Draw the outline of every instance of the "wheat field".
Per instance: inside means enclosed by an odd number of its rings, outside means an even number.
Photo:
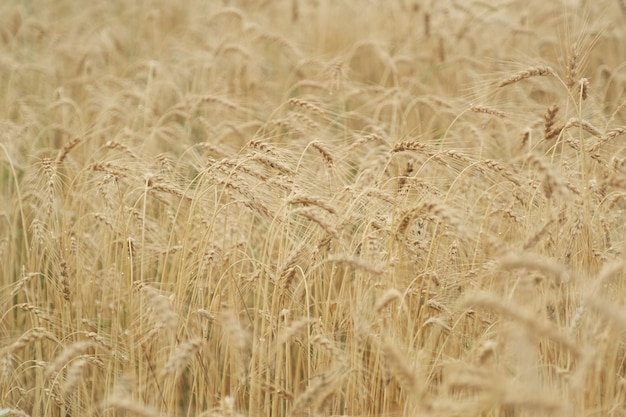
[[[616,0],[441,0],[167,0],[53,1],[13,0],[0,3],[0,416],[201,416],[212,417],[399,416],[626,416],[626,228],[626,3]]]

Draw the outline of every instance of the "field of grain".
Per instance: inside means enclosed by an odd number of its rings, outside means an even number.
[[[0,416],[169,416],[174,417],[439,416],[626,416],[626,227],[626,4],[618,0],[441,0],[108,0],[13,0],[0,4]]]

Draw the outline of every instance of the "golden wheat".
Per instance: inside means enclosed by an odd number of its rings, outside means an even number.
[[[619,415],[624,398],[623,333],[626,162],[623,61],[624,11],[622,1],[566,2],[465,2],[259,1],[143,0],[139,5],[117,0],[105,3],[62,0],[51,2],[2,2],[0,15],[0,255],[0,414],[50,417],[127,415],[300,417],[306,415],[391,416],[433,415],[442,416]]]

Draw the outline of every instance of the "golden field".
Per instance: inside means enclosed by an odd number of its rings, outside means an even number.
[[[205,416],[209,417],[392,416],[626,416],[626,268],[624,257],[626,210],[626,4],[618,0],[443,1],[307,0],[113,0],[100,2],[15,0],[0,3],[0,416]]]

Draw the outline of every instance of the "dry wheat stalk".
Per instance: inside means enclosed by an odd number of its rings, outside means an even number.
[[[306,317],[296,321],[292,323],[286,328],[281,331],[278,338],[278,345],[281,345],[285,343],[292,337],[306,327],[318,322],[311,318]]]
[[[296,112],[290,113],[290,118],[294,119],[298,123],[302,125],[307,129],[312,132],[320,131],[320,124],[304,114]]]
[[[110,140],[105,143],[105,147],[109,148],[110,149],[120,150],[132,157],[133,159],[138,160],[139,158],[135,152],[128,146],[120,142],[114,140]]]
[[[503,118],[505,117],[505,113],[496,109],[490,107],[484,106],[470,105],[470,110],[473,112],[477,113],[481,113],[495,116],[499,118]]]
[[[58,355],[54,359],[47,367],[45,373],[48,378],[56,374],[74,358],[82,355],[93,349],[96,345],[90,341],[79,341],[68,346]]]
[[[612,302],[610,302],[605,299],[600,299],[596,297],[590,297],[587,301],[587,305],[592,308],[596,311],[622,328],[622,329],[626,329],[626,314],[624,314],[622,307]]]
[[[9,295],[13,296],[23,289],[27,283],[28,284],[31,280],[31,279],[37,276],[41,275],[41,273],[33,272],[28,273],[25,265],[22,265],[21,272],[21,279],[16,283],[14,288]]]
[[[461,304],[462,307],[483,307],[498,313],[522,325],[530,334],[538,337],[551,339],[569,350],[576,358],[581,359],[584,355],[584,348],[576,341],[564,334],[555,326],[552,323],[538,320],[535,316],[518,307],[512,307],[507,305],[500,299],[493,295],[485,294],[481,294],[467,297]]]
[[[263,152],[275,157],[278,158],[280,157],[280,152],[274,147],[258,139],[254,139],[250,141],[249,140],[248,145],[249,147],[263,151]]]
[[[217,320],[217,316],[209,311],[205,309],[199,309],[193,312],[197,314],[201,317],[210,321],[210,322],[214,322]]]
[[[236,314],[232,310],[227,310],[222,313],[220,317],[234,347],[240,354],[247,355],[251,352],[252,346],[251,334],[245,330]]]
[[[60,266],[60,272],[59,272],[63,296],[64,300],[69,302],[71,297],[71,292],[69,282],[69,269],[67,263],[65,259],[61,259]]]
[[[481,343],[476,350],[476,356],[479,363],[483,365],[489,361],[496,353],[498,346],[498,342],[494,340],[490,339],[482,342]]]
[[[86,336],[94,341],[99,345],[107,349],[108,350],[113,350],[113,348],[112,344],[99,334],[95,332],[91,331],[92,332],[84,332],[85,336]],[[82,321],[85,322],[85,320]]]
[[[56,337],[50,332],[46,329],[41,327],[37,327],[29,330],[21,336],[18,340],[7,346],[2,350],[3,354],[13,354],[37,341],[44,339],[48,339],[52,341],[57,341]]]
[[[408,161],[405,168],[403,172],[399,177],[397,189],[398,194],[403,194],[407,192],[408,190],[407,183],[407,179],[410,177],[414,170],[413,161]]]
[[[585,100],[588,98],[590,86],[589,80],[586,78],[581,78],[578,82],[579,88],[579,92],[581,100]]]
[[[375,275],[379,275],[383,273],[383,268],[375,266],[361,259],[348,255],[336,254],[332,254],[327,257],[325,261],[330,262],[335,264],[347,266],[365,271]]]
[[[290,105],[308,110],[312,112],[320,115],[324,115],[325,113],[320,106],[310,101],[296,98],[292,98],[287,101]]]
[[[65,380],[61,387],[61,396],[65,398],[69,397],[75,391],[78,384],[82,378],[89,363],[87,359],[83,357],[79,357],[72,360],[68,367],[67,371],[67,375]]]
[[[538,256],[535,254],[509,254],[499,260],[499,266],[503,269],[511,269],[522,268],[540,271],[555,276],[558,284],[567,284],[570,280],[570,274],[562,265],[550,259],[546,259]]]
[[[52,316],[46,313],[44,309],[34,306],[28,303],[21,303],[16,305],[16,307],[29,312],[35,315],[37,319],[39,319],[51,323],[53,322]]]
[[[554,192],[557,191],[564,197],[569,197],[571,193],[561,179],[556,175],[548,164],[533,154],[529,154],[527,159],[531,164],[543,177],[542,188],[547,198],[551,198]]]
[[[437,153],[432,147],[424,143],[415,141],[404,141],[396,144],[391,150],[392,153],[407,151],[417,151],[431,157]]]
[[[47,216],[51,214],[55,199],[55,191],[57,179],[57,165],[49,158],[41,158],[41,165],[44,176],[47,179],[46,184],[45,193],[46,197],[45,204]]]
[[[607,142],[619,136],[626,134],[626,128],[620,127],[609,130],[604,134],[590,147],[588,151],[593,154],[602,146]]]
[[[439,327],[444,333],[449,335],[453,330],[450,324],[444,320],[438,317],[429,317],[422,325],[422,329],[426,328],[430,326],[435,325]]]
[[[286,259],[285,259],[284,263],[278,271],[277,275],[277,279],[279,284],[282,288],[289,288],[294,277],[296,273],[296,269],[299,262],[301,262],[305,255],[309,255],[309,249],[306,244],[302,242],[295,248],[292,251]]]
[[[2,352],[0,355],[0,375],[2,376],[2,380],[6,381],[10,381],[13,372],[18,364],[18,358],[14,353],[10,352]]]
[[[282,161],[274,157],[265,155],[264,154],[256,153],[251,158],[251,160],[260,162],[265,165],[272,168],[285,175],[289,176],[293,176],[297,173],[294,170]]]
[[[407,210],[402,214],[401,219],[396,230],[395,235],[396,239],[401,241],[403,240],[411,222],[415,215],[413,210]]]
[[[90,169],[94,171],[105,172],[105,173],[113,175],[116,179],[128,177],[132,175],[128,167],[123,166],[111,163],[112,162],[101,162],[103,163],[96,162],[90,166]]]
[[[337,383],[346,376],[347,370],[337,366],[334,370],[320,375],[315,378],[314,382],[310,383],[306,390],[295,398],[292,406],[287,415],[288,417],[292,417],[308,409],[314,410],[332,391]]]
[[[156,408],[131,397],[125,396],[114,395],[109,397],[104,401],[103,406],[104,410],[111,408],[117,409],[144,417],[167,417],[167,414],[163,414]]]
[[[186,194],[175,185],[163,178],[164,177],[153,175],[155,176],[150,176],[147,180],[147,185],[150,190],[158,191],[163,193],[170,194],[185,200],[190,201],[192,200],[192,197],[187,196]]]
[[[563,128],[564,129],[568,129],[572,127],[580,127],[584,130],[596,137],[600,138],[604,135],[594,126],[586,120],[577,118],[578,117],[570,118]]]
[[[78,137],[77,137],[72,140],[63,146],[59,152],[55,161],[56,165],[62,164],[71,150],[77,146],[81,141],[82,140]]]
[[[319,197],[312,197],[305,195],[301,194],[297,194],[290,198],[286,201],[290,204],[301,204],[307,206],[315,206],[320,208],[324,210],[330,214],[337,215],[337,212],[334,207],[331,206],[325,202]]]
[[[483,166],[487,167],[490,170],[499,174],[504,178],[519,187],[522,185],[513,172],[505,167],[500,163],[489,159],[485,159],[476,164],[476,168],[483,173],[487,173],[483,168]]]
[[[174,376],[190,359],[194,355],[202,349],[203,339],[201,338],[194,338],[178,345],[173,353],[172,353],[162,369],[161,373],[163,378]]]
[[[530,127],[526,127],[521,135],[520,142],[520,149],[525,149],[526,145],[531,143],[532,141],[532,130]]]
[[[339,232],[335,226],[327,221],[316,213],[315,211],[309,208],[303,208],[305,209],[300,209],[295,212],[296,213],[317,224],[333,238],[338,240],[340,239]]]
[[[450,310],[443,304],[435,299],[430,299],[426,302],[426,306],[438,312],[442,313],[444,312],[449,313]]]
[[[384,358],[394,376],[396,376],[401,384],[411,393],[416,394],[421,392],[421,387],[419,381],[419,376],[417,370],[407,362],[407,358],[399,350],[395,344],[387,340],[381,343],[380,348],[383,352]]]
[[[425,201],[417,206],[417,212],[423,212],[434,215],[438,219],[444,222],[458,230],[463,230],[462,224],[459,218],[453,210],[445,204],[434,201]]]
[[[576,83],[578,74],[579,54],[579,48],[578,43],[572,43],[568,56],[566,72],[566,85],[570,90]]]
[[[554,219],[550,219],[545,223],[541,229],[534,234],[527,240],[523,246],[523,249],[526,250],[530,249],[536,246],[541,239],[545,236],[548,231],[550,227],[554,222]]]
[[[374,309],[376,313],[380,313],[384,309],[390,304],[396,300],[400,299],[404,298],[401,292],[393,288],[392,288],[384,292],[376,303],[375,307]]]
[[[556,116],[560,108],[557,102],[547,109],[544,115],[544,140],[548,140],[553,138],[559,134],[562,128],[558,129],[554,129]]]
[[[318,334],[311,338],[311,342],[322,347],[325,350],[330,353],[333,358],[339,363],[341,367],[347,367],[349,364],[349,358],[338,348],[334,342],[327,338],[323,336]]]
[[[169,298],[161,294],[155,289],[141,282],[134,283],[134,288],[140,291],[142,295],[148,299],[149,303],[149,307],[146,312],[148,316],[148,320],[155,325],[154,330],[157,331],[162,328],[172,329],[176,327],[179,319],[177,313],[171,308],[171,303]]]
[[[332,168],[334,165],[334,159],[330,153],[325,149],[319,141],[313,141],[310,145],[320,153],[325,163],[328,168]]]
[[[32,417],[28,413],[18,408],[4,408],[0,410],[0,415],[4,417],[5,416],[9,416],[28,417]]]
[[[218,96],[212,95],[204,95],[206,96],[192,97],[188,101],[195,106],[205,103],[215,103],[225,107],[231,110],[239,111],[243,113],[248,113],[247,109],[234,103],[226,98]]]
[[[488,214],[491,216],[498,213],[502,213],[505,217],[512,220],[516,223],[521,223],[522,219],[519,215],[510,208],[500,207],[502,208],[498,208]]]
[[[539,66],[535,67],[531,67],[524,70],[520,71],[505,79],[500,81],[498,84],[498,87],[503,87],[532,77],[543,76],[556,76],[555,71],[549,66]]]
[[[469,165],[475,162],[475,160],[464,154],[458,151],[454,150],[447,150],[438,153],[432,158],[436,160],[440,160],[441,156],[446,156],[450,158],[464,163]],[[447,165],[445,161],[442,162]]]

